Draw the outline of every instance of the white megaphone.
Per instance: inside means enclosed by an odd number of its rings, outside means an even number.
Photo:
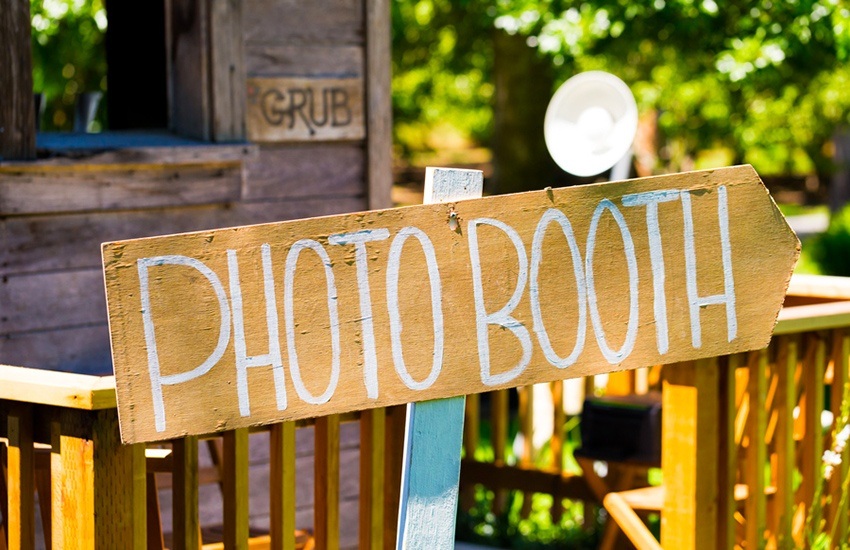
[[[597,175],[613,167],[610,180],[627,179],[631,161],[631,148],[637,131],[638,111],[634,97],[626,84],[614,75],[600,71],[590,71],[575,75],[560,86],[550,102],[544,119],[544,136],[548,151],[556,163],[566,172],[583,177]]]

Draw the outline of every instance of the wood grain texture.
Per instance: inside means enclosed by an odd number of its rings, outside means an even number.
[[[779,418],[775,436],[776,460],[776,479],[779,484],[776,488],[775,504],[779,517],[779,523],[776,535],[777,539],[789,543],[793,540],[792,535],[794,514],[796,513],[796,503],[793,480],[796,469],[796,453],[794,437],[794,410],[797,405],[797,386],[795,382],[795,373],[798,366],[798,340],[794,337],[784,337],[778,341],[779,351],[775,367],[778,380],[778,390],[776,400],[776,411]]]
[[[661,533],[661,544],[663,548],[702,549],[717,548],[722,533],[718,532],[718,527],[719,422],[719,373],[717,357],[668,366],[662,391],[662,408],[676,413],[662,416],[662,469],[665,473]]]
[[[55,419],[50,422],[51,444],[51,472],[52,488],[51,493],[53,514],[52,519],[52,536],[54,548],[73,550],[91,548],[91,541],[95,540],[95,495],[94,446],[91,437],[92,417],[87,412],[64,409],[57,412]]]
[[[114,384],[114,376],[101,377],[59,372],[46,372],[40,369],[30,369],[13,366],[0,365],[0,399],[37,404],[51,405],[63,408],[93,410],[116,408]]]
[[[243,10],[244,16],[244,35],[249,47],[255,43],[282,43],[314,45],[359,45],[363,43],[363,4],[356,0],[321,0],[310,2],[294,2],[275,0],[246,0]]]
[[[205,432],[534,383],[761,348],[768,343],[799,246],[750,166],[727,169],[403,208],[106,244],[103,250],[119,397],[134,405],[122,424],[127,441],[165,438],[191,431]],[[272,313],[245,319],[246,343],[252,354],[269,352],[269,319],[276,320],[285,380],[303,377],[304,386],[284,384],[288,405],[280,411],[266,369],[253,369],[247,388],[251,401],[249,417],[240,413],[234,382],[236,351],[220,327],[230,328],[230,269],[238,269],[241,303],[265,309],[264,288],[274,286],[275,304],[268,303]],[[177,410],[165,431],[155,431],[151,377],[138,367],[148,365],[138,260],[173,255],[189,257],[215,275],[165,261],[149,267],[152,282],[147,288],[159,356],[167,358],[162,373],[187,373],[203,364],[219,346],[208,373],[163,390],[165,409]],[[658,205],[666,282],[656,294],[645,208],[622,206],[624,197],[669,191],[673,197],[689,197],[691,217],[679,199]],[[547,225],[543,215],[568,217],[576,247],[573,255],[556,223]],[[734,279],[734,307],[697,300],[723,291]],[[529,297],[527,265],[538,265],[536,298]],[[569,368],[556,368],[554,354],[564,358],[573,349],[579,350]],[[373,238],[360,254],[345,234]],[[728,205],[728,236],[720,237],[720,207]],[[579,316],[585,323],[579,347],[573,331],[557,331],[556,326],[579,327]],[[663,332],[657,296],[666,296],[667,333]],[[268,244],[269,282],[263,283],[262,245]],[[371,316],[364,315],[366,300],[360,294],[369,280]],[[587,272],[587,315],[578,290]],[[375,370],[391,373],[394,366],[397,375],[381,375],[377,390],[370,381]],[[436,339],[442,339],[444,360],[434,363]],[[299,364],[317,365],[307,374],[289,364],[296,357]],[[658,332],[667,336],[669,349],[662,354]],[[686,237],[685,219],[693,221],[693,241]],[[547,333],[552,350],[544,350],[541,333]],[[722,243],[728,243],[728,258],[721,263]],[[398,312],[389,305],[398,291]],[[423,339],[431,345],[413,346],[409,342]],[[404,337],[397,323],[391,319],[404,320]],[[403,365],[393,351],[403,349]],[[625,230],[632,245],[623,247]],[[528,261],[528,246],[537,250]],[[685,255],[691,241],[694,256]],[[374,336],[374,348],[364,340]]]
[[[392,206],[391,194],[392,186],[392,109],[391,86],[391,27],[390,4],[388,0],[366,0],[366,106],[369,189],[369,209],[386,208]]]
[[[72,171],[65,171],[61,175],[51,171],[41,172],[26,171],[16,172],[5,171],[0,176],[0,215],[43,214],[86,211],[127,210],[140,208],[173,207],[185,205],[214,204],[239,200],[242,186],[242,168],[237,162],[211,167],[189,167],[136,170],[131,169]]]
[[[0,87],[3,97],[0,108],[0,160],[34,158],[36,153],[35,140],[36,131],[33,93],[30,7],[28,3],[15,0],[3,0],[0,4],[0,33],[3,37],[4,46],[0,52]]]
[[[6,527],[9,547],[25,550],[35,550],[34,465],[33,417],[31,405],[22,403],[11,406],[6,418],[6,427],[8,442],[6,470],[7,480],[6,486],[8,502],[7,506],[8,516],[3,519]]]
[[[767,349],[750,353],[749,364],[750,372],[748,390],[751,405],[749,415],[746,434],[749,444],[743,477],[746,481],[749,496],[744,507],[744,513],[746,520],[745,537],[748,547],[761,548],[765,545],[766,513],[765,482],[764,475],[767,457],[765,437],[767,422],[767,414],[765,407],[767,388],[767,368],[768,364]]]
[[[459,488],[460,464],[466,396],[408,404],[407,420],[396,548],[438,548],[449,547],[453,544]],[[425,204],[440,203],[481,197],[483,190],[483,173],[479,171],[428,168],[426,172],[424,198]]]
[[[340,419],[338,415],[316,418],[315,431],[314,498],[314,527],[316,544],[317,548],[324,548],[328,550],[338,550],[340,546],[340,438]]]
[[[212,129],[210,93],[211,86],[210,63],[210,31],[209,0],[169,0],[170,13],[166,14],[170,51],[168,51],[170,72],[168,76],[169,88],[170,123],[173,130],[179,134],[210,142],[212,135]]]
[[[296,450],[295,423],[279,423],[270,427],[270,458],[269,462],[270,478],[270,550],[295,550],[296,500]]]
[[[358,46],[328,46],[304,44],[295,45],[260,43],[246,44],[245,53],[246,71],[249,77],[276,77],[281,75],[308,77],[359,77],[364,74],[364,49]]]
[[[103,324],[11,334],[0,337],[0,357],[4,363],[11,365],[66,372],[102,376],[111,374],[111,368],[108,327]]]
[[[358,548],[378,550],[383,549],[384,503],[384,479],[386,455],[386,409],[378,408],[362,412],[360,424],[360,494],[359,537]]]
[[[344,196],[366,196],[366,154],[361,144],[329,143],[279,146],[270,145],[262,147],[259,156],[247,163],[244,194],[245,200],[309,198]],[[332,157],[335,162],[326,162]]]
[[[105,299],[102,290],[103,282],[101,270],[95,269],[52,272],[19,276],[10,276],[0,280],[0,335],[93,324],[103,324],[107,322]]]
[[[194,437],[186,437],[173,441],[173,532],[172,543],[175,550],[195,550],[200,547],[200,521],[198,503],[198,439]]]
[[[217,205],[96,213],[15,217],[0,220],[0,275],[5,275],[97,267],[102,265],[98,251],[101,243],[113,239],[134,238],[171,233],[276,221],[316,215],[324,215],[365,209],[365,198],[354,196],[327,196],[321,199],[287,200],[271,200]]]
[[[361,78],[252,77],[247,80],[247,137],[254,142],[296,142],[315,141],[360,140],[366,136],[366,126],[364,114],[364,84]]]
[[[240,0],[210,0],[209,15],[210,44],[211,118],[211,130],[213,141],[220,142],[244,141],[245,137],[245,78],[243,24],[242,7],[244,3]]]
[[[222,476],[222,498],[224,505],[224,542],[226,547],[236,550],[244,550],[248,549],[249,527],[249,489],[248,470],[249,462],[248,429],[238,429],[223,433],[224,446]]]
[[[95,548],[124,548],[135,550],[144,550],[148,547],[146,538],[147,534],[146,476],[145,449],[143,444],[124,446],[120,441],[117,410],[111,409],[96,412],[92,432],[92,441],[94,448],[94,480]]]

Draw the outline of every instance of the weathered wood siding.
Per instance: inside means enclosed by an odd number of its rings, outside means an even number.
[[[363,80],[362,106],[367,130],[365,139],[269,143],[248,146],[192,147],[182,142],[172,147],[97,147],[30,163],[0,161],[0,363],[88,373],[111,372],[108,331],[101,276],[100,243],[113,240],[358,211],[389,204],[390,178],[389,150],[389,4],[384,0],[326,0],[294,3],[286,0],[250,0],[243,2],[186,2],[205,15],[202,25],[220,29],[200,28],[186,21],[183,1],[174,2],[168,17],[170,75],[185,62],[204,73],[191,81],[170,82],[172,126],[186,135],[227,142],[244,134],[245,104],[222,99],[244,97],[247,78],[357,78]],[[376,35],[376,44],[386,43],[386,57],[367,56],[367,42]],[[202,90],[192,96],[190,85],[206,86],[214,92],[210,98]],[[191,50],[189,58],[172,58],[178,50]],[[368,69],[376,63],[387,63],[379,70]],[[370,83],[370,70],[380,75]],[[232,74],[243,75],[235,85]],[[221,16],[224,8],[235,16]]]

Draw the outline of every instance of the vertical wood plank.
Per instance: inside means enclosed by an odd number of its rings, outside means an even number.
[[[85,412],[65,409],[59,412],[50,422],[51,444],[51,475],[52,485],[51,494],[53,505],[52,529],[53,549],[71,550],[89,548],[95,536],[94,515],[95,508],[94,481],[94,447],[91,438],[91,419]]]
[[[35,547],[34,500],[35,489],[34,482],[34,461],[33,418],[32,407],[27,404],[11,404],[7,419],[8,450],[7,455],[7,495],[8,501],[7,532],[9,547],[29,550]]]
[[[392,187],[392,123],[391,90],[390,4],[388,0],[366,0],[366,16],[366,96],[368,179],[368,202],[369,210],[392,207],[391,191]]]
[[[170,122],[173,130],[180,134],[209,142],[211,136],[210,105],[210,81],[209,0],[168,0],[171,9],[168,17],[170,51],[167,52],[170,60],[169,88]]]
[[[718,547],[718,492],[719,412],[719,366],[717,357],[668,366],[662,392],[662,405],[665,411],[675,411],[675,414],[664,414],[662,420],[662,467],[665,473],[665,496],[662,514],[661,545],[666,548],[688,549],[699,548],[712,549]]]
[[[407,405],[399,405],[386,408],[386,441],[387,457],[385,461],[385,480],[384,495],[385,505],[383,538],[384,542],[384,548],[394,548],[398,537],[398,526],[400,506],[402,471],[404,462],[405,442],[405,432],[407,421]]]
[[[200,523],[198,503],[198,438],[194,436],[187,436],[173,442],[173,528],[173,542],[174,550],[197,550],[200,546]]]
[[[245,140],[245,130],[246,75],[244,65],[244,51],[242,21],[242,0],[211,0],[210,13],[210,66],[212,119],[212,137],[214,141],[221,142]]]
[[[155,472],[151,472],[146,474],[147,500],[147,546],[148,550],[160,550],[165,548],[164,536],[162,526],[162,521],[159,494],[158,491]]]
[[[736,522],[734,516],[737,510],[734,495],[734,490],[737,479],[738,453],[738,448],[735,436],[736,402],[737,394],[737,370],[745,364],[746,354],[736,354],[720,360],[719,367],[719,400],[718,404],[720,409],[719,455],[718,514],[718,544],[720,548],[734,548],[736,536]]]
[[[286,422],[273,425],[270,430],[270,550],[295,550],[296,487],[296,453],[295,422]]]
[[[314,526],[316,547],[331,550],[338,550],[339,546],[339,447],[340,417],[336,415],[316,418],[315,429],[315,469]]]
[[[223,454],[222,477],[224,525],[224,543],[226,548],[237,550],[247,550],[249,534],[249,436],[247,427],[223,432]]]
[[[821,458],[823,454],[823,437],[821,423],[821,413],[824,407],[824,399],[823,382],[827,359],[826,342],[820,334],[814,334],[809,337],[809,350],[806,355],[806,363],[803,370],[805,431],[801,472],[802,478],[801,488],[803,502],[810,506],[814,499],[817,485],[821,479]]]
[[[494,458],[494,464],[499,465],[505,465],[509,417],[509,397],[508,390],[498,390],[490,393],[491,399],[491,440],[493,448]],[[495,492],[493,511],[497,516],[503,513],[505,509],[507,494],[504,489],[497,489]]]
[[[850,380],[850,373],[848,373],[848,360],[850,360],[850,337],[846,333],[846,329],[836,329],[833,333],[833,348],[832,352],[833,368],[833,378],[831,386],[831,398],[830,402],[835,424],[841,417],[841,408],[845,395],[845,386]],[[847,476],[850,465],[845,458],[835,469],[828,483],[828,489],[832,497],[828,517],[828,525],[835,525],[836,540],[846,540],[846,534],[848,526],[847,507],[847,502],[845,498],[844,507],[839,506],[843,490],[842,484]]]
[[[517,388],[519,396],[519,416],[520,428],[523,438],[523,446],[521,454],[519,458],[519,464],[524,467],[530,467],[533,462],[533,458],[534,402],[534,386],[525,386]],[[523,495],[523,504],[520,517],[525,518],[531,513],[531,505],[532,493],[526,492]]]
[[[396,548],[447,548],[453,546],[460,472],[460,457],[463,439],[463,427],[466,397],[458,397],[408,405]],[[442,203],[460,199],[480,197],[483,191],[483,172],[476,170],[461,170],[427,167],[426,173],[423,202],[427,204]]]
[[[552,451],[552,466],[555,472],[562,474],[564,469],[563,448],[565,434],[564,429],[566,421],[563,399],[563,381],[556,381],[551,383],[551,394],[554,407],[553,414],[553,433],[550,442],[550,447]],[[561,499],[555,498],[553,502],[551,513],[553,523],[558,524],[563,513],[563,503]]]
[[[360,431],[360,505],[359,548],[366,550],[370,549],[379,550],[383,548],[384,500],[383,494],[386,445],[386,409],[380,408],[361,412]]]
[[[765,437],[767,420],[765,406],[767,387],[767,376],[768,356],[767,349],[750,353],[749,397],[751,405],[749,414],[748,431],[749,447],[747,451],[747,460],[744,478],[748,488],[748,496],[745,506],[745,538],[749,548],[761,548],[764,544],[766,525],[765,477],[766,457]]]
[[[796,405],[796,389],[794,378],[798,360],[798,343],[795,336],[791,335],[778,336],[779,353],[776,366],[778,382],[777,408],[778,424],[775,439],[777,457],[775,505],[779,514],[779,526],[776,538],[780,547],[786,547],[793,544],[792,534],[793,520],[796,509],[793,482],[796,465],[793,412]]]
[[[475,451],[479,444],[480,422],[480,394],[468,395],[466,400],[464,426],[463,446],[466,460],[475,460]],[[464,511],[471,509],[475,503],[475,487],[472,483],[464,487],[460,495],[460,505]]]
[[[108,409],[95,413],[93,432],[94,456],[94,506],[96,535],[95,548],[123,548],[141,550],[147,548],[145,444],[121,445],[117,409]]]
[[[3,38],[3,46],[0,50],[0,92],[2,96],[0,103],[0,160],[19,160],[34,159],[36,154],[36,135],[32,72],[30,3],[18,0],[0,0],[0,34]]]

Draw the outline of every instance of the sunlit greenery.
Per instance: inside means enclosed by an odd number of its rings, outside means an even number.
[[[486,140],[491,118],[493,52],[490,39],[493,32],[521,33],[528,43],[560,69],[561,82],[578,71],[600,68],[617,74],[631,86],[643,113],[655,113],[661,135],[656,168],[662,170],[690,168],[702,151],[728,152],[720,161],[753,163],[762,174],[829,173],[831,165],[830,139],[836,127],[847,123],[850,107],[850,10],[839,0],[772,0],[717,2],[713,0],[597,0],[591,3],[562,0],[397,0],[393,2],[394,106],[399,125],[396,138],[404,150],[428,145],[424,128],[438,121],[473,140]]]
[[[45,94],[47,103],[43,124],[44,129],[70,130],[73,125],[74,107],[78,94],[85,92],[104,92],[106,88],[106,60],[104,44],[107,21],[103,0],[31,0],[34,92]],[[96,122],[96,128],[102,124],[102,118]]]

